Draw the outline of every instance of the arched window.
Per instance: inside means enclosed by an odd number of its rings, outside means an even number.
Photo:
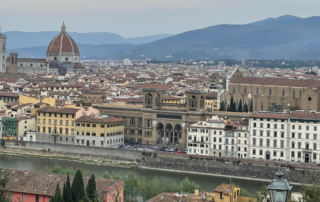
[[[256,89],[256,93],[258,96],[259,92],[259,88]]]
[[[233,146],[234,143],[234,139],[233,138],[231,142]]]
[[[195,96],[191,96],[189,99],[189,107],[194,108],[198,107],[197,106],[196,96],[195,98]]]
[[[263,101],[261,101],[261,111],[263,111]]]
[[[59,133],[62,134],[63,134],[63,129],[61,128],[59,128]]]
[[[269,90],[269,94],[271,97],[272,92],[270,87]]]
[[[295,90],[293,90],[293,98],[295,98]]]
[[[151,94],[147,94],[145,100],[146,105],[152,105],[152,95]]]
[[[245,86],[244,91],[245,95],[247,92],[247,88]]]
[[[299,93],[299,95],[300,93],[299,98],[301,98],[301,88]]]
[[[43,126],[43,133],[46,133],[46,128],[47,127]]]
[[[201,96],[200,101],[200,108],[203,108],[204,106],[204,98],[205,97]]]
[[[283,88],[282,95],[283,96],[285,96],[285,90]]]
[[[233,93],[235,93],[235,88],[233,86]]]

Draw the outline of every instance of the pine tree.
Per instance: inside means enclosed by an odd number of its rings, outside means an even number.
[[[219,111],[225,111],[226,109],[225,108],[225,104],[223,100],[220,104],[220,108]]]
[[[71,189],[73,202],[79,202],[83,199],[85,194],[84,193],[84,187],[83,178],[80,170],[77,170],[74,178],[73,181]]]
[[[242,107],[242,100],[240,99],[238,108],[238,112],[243,112]]]
[[[96,201],[97,199],[96,189],[95,176],[92,174],[90,179],[89,180],[86,188],[86,192],[88,197],[91,201]]]
[[[246,102],[245,102],[243,110],[243,112],[248,112],[248,107]]]
[[[56,191],[55,190],[55,194],[52,198],[51,196],[50,202],[64,202],[63,197],[62,199],[61,192],[59,186],[59,184],[57,184]]]
[[[66,183],[65,184],[64,188],[63,197],[65,202],[73,202],[72,194],[71,190],[70,181],[69,174],[68,174]]]

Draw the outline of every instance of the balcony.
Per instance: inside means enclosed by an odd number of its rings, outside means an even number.
[[[311,153],[312,151],[312,149],[308,149],[304,148],[303,147],[302,152],[307,153]]]

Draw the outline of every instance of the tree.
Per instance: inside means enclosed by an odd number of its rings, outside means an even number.
[[[228,105],[227,107],[227,111],[230,111],[230,106]]]
[[[219,111],[225,111],[225,104],[223,100],[220,104],[220,108]]]
[[[70,202],[68,201],[72,202],[73,201],[71,189],[70,182],[69,173],[67,176],[67,180],[64,187],[63,197],[65,202]]]
[[[62,199],[61,192],[59,186],[59,184],[57,184],[56,191],[55,190],[55,194],[52,198],[51,196],[50,202],[64,202],[63,197]]]
[[[138,181],[139,180],[135,178],[132,172],[130,172],[126,178],[124,178],[125,187],[124,188],[124,196],[126,200],[127,201],[131,201],[132,198],[137,196],[138,191],[137,187]]]
[[[72,198],[73,202],[79,202],[83,199],[85,194],[84,193],[84,187],[83,178],[80,170],[77,170],[75,175],[73,181],[71,189],[72,193]]]
[[[275,112],[283,112],[283,106],[281,105],[277,105],[277,103],[273,102],[275,103],[270,103],[272,104],[268,107],[268,111]]]
[[[257,202],[265,202],[263,201],[267,198],[268,192],[268,190],[266,185],[263,185],[262,189],[261,187],[261,192],[258,192],[257,195]]]
[[[245,102],[243,110],[243,112],[248,112],[248,107],[246,102]]]
[[[230,100],[230,111],[233,112],[235,111],[235,107],[233,97],[233,95]]]
[[[0,178],[0,201],[3,202],[12,202],[12,201],[7,193],[6,188],[7,182],[8,184],[8,179],[6,171],[1,171],[4,172],[2,175],[4,177]]]
[[[238,108],[238,112],[243,112],[242,107],[242,100],[240,99]]]
[[[253,100],[251,98],[250,107],[250,112],[253,112]]]
[[[86,193],[88,198],[92,201],[97,201],[98,197],[96,193],[96,186],[95,177],[92,173],[91,177],[88,182],[86,189]]]
[[[222,82],[223,89],[226,89],[226,78],[224,78],[223,77]]]

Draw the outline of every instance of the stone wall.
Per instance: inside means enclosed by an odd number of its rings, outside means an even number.
[[[58,153],[64,155],[78,155],[85,156],[100,157],[106,159],[122,160],[131,161],[138,161],[141,157],[142,152],[140,151],[129,150],[113,148],[107,148],[91,147],[72,145],[54,144],[50,143],[28,142],[12,141],[6,140],[2,140],[1,145],[7,148],[27,150],[45,151],[47,152]]]
[[[304,182],[311,183],[318,178],[319,170],[315,169],[305,168],[297,168],[289,165],[279,164],[272,165],[260,162],[254,163],[241,162],[240,160],[236,161],[228,161],[221,159],[202,158],[190,157],[175,157],[175,155],[168,155],[149,153],[143,153],[144,157],[140,160],[140,167],[154,168],[158,169],[182,171],[209,174],[232,176],[244,178],[255,178],[260,179],[271,180],[275,178],[275,174],[279,169],[280,167],[286,178],[291,182],[299,183]],[[310,178],[306,177],[307,175],[311,175]]]
[[[311,183],[318,179],[320,166],[312,165],[308,166],[296,164],[285,164],[282,162],[274,162],[256,161],[244,159],[226,159],[190,156],[167,153],[145,152],[133,150],[118,149],[110,148],[100,148],[71,145],[31,142],[22,142],[18,141],[2,140],[1,145],[7,148],[24,150],[29,151],[45,151],[65,155],[88,156],[106,159],[133,161],[138,162],[140,167],[176,171],[181,171],[198,173],[231,176],[243,178],[252,178],[268,180],[269,181],[275,178],[275,174],[278,170],[280,168],[290,183],[300,183],[302,182]]]

